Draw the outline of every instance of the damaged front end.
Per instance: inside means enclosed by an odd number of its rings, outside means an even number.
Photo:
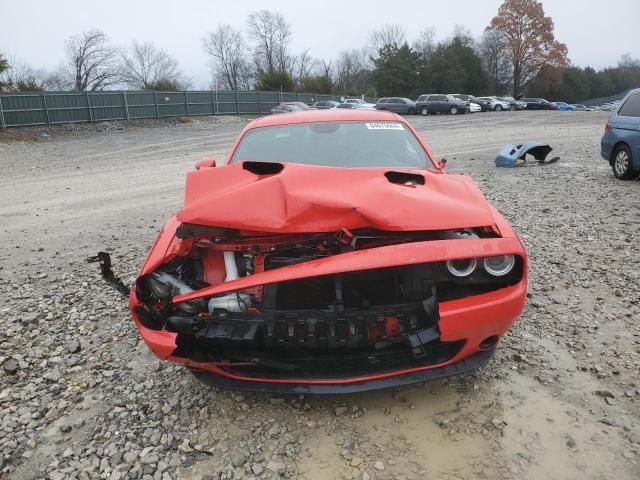
[[[175,216],[164,226],[130,294],[131,311],[145,342],[157,355],[191,367],[202,379],[219,386],[275,391],[318,393],[357,391],[419,381],[459,373],[486,363],[500,336],[508,329],[522,309],[526,288],[526,256],[517,236],[504,238],[495,227],[429,231],[388,231],[370,228],[342,229],[332,232],[282,234],[182,223]]]

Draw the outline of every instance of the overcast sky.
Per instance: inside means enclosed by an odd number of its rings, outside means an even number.
[[[60,63],[66,37],[91,28],[102,29],[115,44],[124,45],[135,39],[152,42],[176,56],[184,73],[193,80],[193,87],[209,87],[211,75],[201,44],[202,36],[222,22],[242,27],[249,13],[263,8],[281,12],[293,28],[293,54],[310,48],[313,57],[333,58],[341,49],[362,47],[366,44],[369,31],[385,23],[397,23],[405,26],[408,39],[412,40],[426,26],[435,26],[438,40],[449,36],[455,24],[462,24],[478,37],[496,13],[502,0],[424,0],[420,1],[396,0],[392,2],[329,0],[316,2],[295,0],[266,1],[250,0],[221,1],[211,0],[111,0],[107,1],[65,0],[55,2],[50,0],[0,0],[0,51],[35,67],[53,69]],[[635,58],[640,58],[640,0],[543,0],[545,13],[554,19],[556,39],[567,44],[571,61],[576,65],[600,68],[615,64],[622,54],[629,53]]]

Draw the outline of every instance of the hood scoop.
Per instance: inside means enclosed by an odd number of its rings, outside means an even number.
[[[257,175],[272,175],[280,173],[283,170],[284,166],[283,164],[275,162],[267,162],[245,161],[243,164],[243,169],[248,171]]]
[[[425,184],[425,179],[423,175],[407,172],[389,171],[384,174],[387,179],[390,183],[408,186],[423,185]]]

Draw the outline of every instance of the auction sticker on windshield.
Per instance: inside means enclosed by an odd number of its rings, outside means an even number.
[[[366,124],[367,129],[374,130],[404,130],[404,126],[400,123],[394,122],[370,122]]]

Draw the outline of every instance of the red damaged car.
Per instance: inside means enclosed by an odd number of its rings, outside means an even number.
[[[393,113],[366,110],[305,112],[259,118],[246,126],[222,165],[215,167],[214,161],[202,161],[187,176],[184,207],[163,226],[130,293],[131,313],[143,339],[158,357],[188,366],[201,380],[219,387],[276,392],[309,393],[352,392],[425,381],[469,371],[487,363],[500,339],[522,311],[526,296],[527,258],[523,245],[505,219],[489,204],[471,178],[446,173],[409,123]]]

